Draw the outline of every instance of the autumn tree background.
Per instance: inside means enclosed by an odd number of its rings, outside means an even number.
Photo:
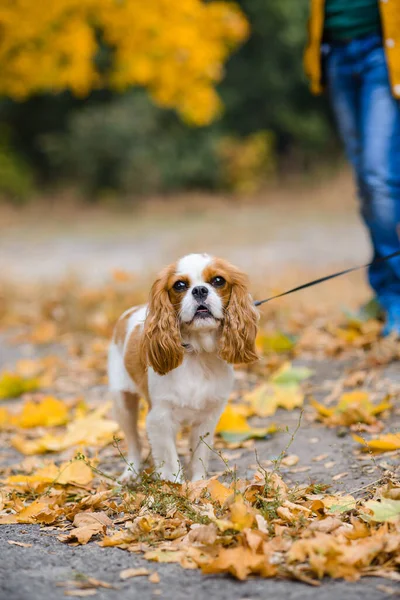
[[[153,0],[143,3],[138,0],[43,0],[39,6],[27,0],[1,1],[0,7],[0,188],[3,196],[14,201],[28,200],[38,189],[72,184],[84,192],[86,197],[95,200],[105,191],[115,191],[119,195],[159,193],[191,189],[229,190],[250,193],[260,188],[268,179],[293,172],[311,172],[322,158],[336,155],[337,149],[324,100],[312,98],[302,72],[301,56],[306,36],[307,0],[283,0],[279,2],[260,0],[239,0],[235,3],[221,1],[183,0],[175,4],[169,0]]]

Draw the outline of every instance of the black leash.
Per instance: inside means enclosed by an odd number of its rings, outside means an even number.
[[[306,288],[314,286],[318,284],[355,271],[368,268],[373,265],[389,260],[395,257],[400,256],[400,250],[399,250],[391,254],[375,259],[368,264],[352,267],[330,275],[316,279],[301,285],[279,294],[273,296],[266,299],[254,302],[254,306],[259,306],[272,300],[288,295]]]

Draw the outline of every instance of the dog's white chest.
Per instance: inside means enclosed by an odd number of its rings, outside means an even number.
[[[204,412],[211,410],[225,401],[231,392],[233,384],[233,367],[214,355],[202,354],[187,354],[182,364],[176,369],[164,376],[158,375],[149,369],[149,391],[153,406],[161,405],[168,406],[173,412],[175,418],[181,422],[186,421],[193,422],[199,418],[204,417]]]

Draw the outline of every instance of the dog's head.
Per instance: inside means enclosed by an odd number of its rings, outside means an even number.
[[[258,315],[248,290],[246,275],[228,262],[205,254],[191,254],[168,266],[161,272],[152,286],[143,339],[143,350],[149,363],[156,372],[163,375],[180,365],[184,355],[184,347],[182,341],[182,333],[200,332],[215,331],[219,341],[219,355],[228,362],[233,364],[254,362],[257,358],[255,349]]]

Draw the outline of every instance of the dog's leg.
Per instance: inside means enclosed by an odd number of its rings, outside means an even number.
[[[151,410],[148,414],[146,424],[147,432],[152,452],[154,464],[161,478],[170,481],[179,483],[183,482],[183,472],[176,448],[176,436],[179,425],[173,422],[169,413],[164,411]]]
[[[121,429],[124,433],[128,449],[127,463],[129,463],[126,467],[121,477],[121,481],[128,481],[135,478],[140,473],[140,464],[141,460],[140,453],[140,443],[138,429],[138,422],[139,404],[140,396],[136,393],[123,391],[116,394],[114,407],[116,417]]]
[[[190,449],[192,453],[189,468],[189,476],[192,481],[196,481],[206,477],[207,475],[210,452],[210,447],[213,445],[215,429],[219,419],[221,412],[220,410],[214,413],[213,413],[203,422],[199,424],[193,425],[190,436]]]

